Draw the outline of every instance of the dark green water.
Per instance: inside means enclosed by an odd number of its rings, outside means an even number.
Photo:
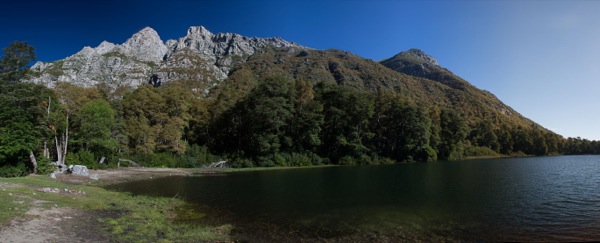
[[[414,240],[436,241],[445,240],[539,241],[567,241],[600,240],[600,156],[560,156],[554,157],[519,158],[446,162],[385,166],[339,167],[232,173],[212,176],[172,177],[114,185],[112,189],[140,194],[183,198],[203,209],[209,208],[219,213],[209,216],[233,223],[239,239],[254,241],[276,241],[290,239],[354,241],[379,241]]]

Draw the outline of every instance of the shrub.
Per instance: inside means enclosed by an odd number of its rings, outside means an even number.
[[[471,147],[466,148],[464,153],[466,157],[498,157],[499,155],[498,153],[490,148],[486,147],[475,146],[471,146]]]
[[[54,171],[56,169],[54,165],[52,165],[50,159],[44,158],[45,157],[41,157],[37,159],[38,168],[37,166],[37,174],[40,175],[45,175],[49,174]]]
[[[254,164],[252,160],[246,158],[238,157],[237,158],[231,159],[231,166],[234,168],[241,168],[254,167]]]
[[[93,153],[85,150],[80,150],[75,153],[68,153],[66,159],[65,163],[72,165],[83,165],[87,167],[89,169],[101,169],[105,168],[105,166],[101,164],[100,164],[96,161]]]
[[[200,146],[196,144],[192,144],[194,145],[189,146],[185,153],[183,157],[186,163],[186,167],[200,167],[200,166],[216,162],[220,160],[219,158],[211,153],[206,146]]]
[[[350,156],[346,156],[341,158],[340,158],[338,162],[339,165],[355,165],[357,164],[357,160],[354,157]]]
[[[288,157],[287,159],[288,163],[286,163],[290,166],[309,166],[313,163],[312,162],[311,158],[307,155],[303,153],[291,153]]]
[[[18,163],[15,165],[7,165],[0,167],[0,177],[17,177],[24,176],[28,174],[29,174],[29,168],[26,167],[24,163]]]

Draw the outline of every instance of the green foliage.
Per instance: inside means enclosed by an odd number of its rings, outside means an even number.
[[[181,161],[179,157],[169,153],[156,153],[154,154],[147,154],[139,155],[135,157],[134,161],[138,161],[142,166],[147,167],[181,167],[179,165],[184,165],[183,161]]]
[[[50,159],[43,157],[38,157],[37,160],[38,165],[36,173],[39,175],[45,175],[49,174],[54,171],[55,171],[56,168],[51,163]]]
[[[375,135],[368,130],[369,121],[374,113],[374,104],[368,93],[358,91],[342,86],[328,86],[321,84],[319,87],[318,98],[323,104],[324,122],[321,135],[323,143],[321,150],[327,157],[334,161],[346,156],[359,157],[369,153],[369,149],[365,146],[367,141]]]
[[[6,170],[12,172],[7,174],[17,174],[22,175],[33,169],[29,160],[29,156],[31,152],[37,153],[43,141],[49,139],[50,131],[48,125],[46,108],[48,99],[54,97],[51,91],[43,86],[25,83],[9,83],[0,83],[0,120],[0,167],[8,166]],[[23,169],[22,173],[13,173],[17,169]]]
[[[36,59],[34,48],[25,42],[19,42],[17,41],[12,43],[7,47],[2,49],[4,53],[0,62],[0,82],[4,81],[7,82],[14,82],[18,81],[25,76],[28,71],[28,64]]]
[[[95,158],[94,154],[92,152],[85,150],[79,150],[78,152],[74,153],[68,153],[66,158],[66,162],[67,164],[76,165],[85,165],[87,168],[92,169],[101,169],[105,168],[105,166],[101,164],[99,164]]]
[[[210,152],[206,146],[201,146],[194,144],[187,149],[185,154],[182,158],[186,161],[186,165],[183,167],[189,167],[193,168],[198,167],[219,161],[218,157],[214,155]]]
[[[438,158],[441,160],[454,160],[462,158],[462,152],[461,150],[463,141],[466,137],[468,128],[463,120],[454,110],[446,109],[441,112],[440,118],[440,138],[441,140],[438,149]]]
[[[309,152],[303,152],[301,153],[293,152],[289,154],[283,154],[286,166],[304,166],[319,165],[321,164],[323,159],[317,155],[313,153]]]
[[[488,147],[474,146],[470,146],[465,149],[464,155],[467,157],[475,157],[473,158],[482,157],[499,157],[500,155],[494,150]]]
[[[253,160],[241,156],[237,156],[237,157],[231,159],[230,161],[233,168],[248,168],[253,167],[255,166]]]
[[[103,100],[96,100],[84,104],[76,115],[76,122],[79,127],[76,131],[74,138],[79,144],[81,148],[87,151],[93,151],[100,156],[106,156],[110,155],[117,145],[115,141],[111,139],[111,130],[115,123],[114,113],[109,103]]]
[[[12,164],[4,164],[4,165],[0,167],[0,177],[15,177],[24,176],[28,174],[29,174],[29,170],[24,163],[18,163],[14,165]]]

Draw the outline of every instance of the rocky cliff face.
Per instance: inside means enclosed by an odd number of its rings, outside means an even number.
[[[290,47],[305,48],[296,44],[288,42],[280,38],[252,38],[230,33],[213,34],[203,26],[189,28],[185,37],[175,40],[170,40],[163,42],[156,31],[148,27],[135,34],[124,43],[119,45],[104,41],[97,48],[85,47],[79,52],[62,60],[49,63],[38,62],[31,68],[32,74],[28,81],[52,87],[58,82],[68,82],[81,86],[88,87],[103,83],[112,89],[122,86],[126,86],[134,88],[152,81],[163,83],[177,80],[198,82],[206,94],[210,88],[226,78],[230,70],[235,64],[246,61],[247,57],[264,48],[271,47]]]

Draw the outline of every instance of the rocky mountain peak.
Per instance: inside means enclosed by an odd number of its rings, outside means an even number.
[[[121,47],[122,52],[127,55],[131,55],[141,61],[149,61],[154,62],[161,61],[167,52],[167,48],[156,31],[150,27],[146,27],[140,31],[135,34],[124,43]]]
[[[112,43],[107,41],[103,41],[98,47],[94,48],[96,52],[97,52],[102,55],[103,54],[108,53],[112,51],[113,51],[116,46],[116,45]]]
[[[418,60],[434,66],[440,66],[437,60],[433,57],[421,50],[416,48],[414,48],[407,51],[403,52],[397,55],[399,55],[408,56],[416,58]]]
[[[186,38],[195,39],[201,39],[208,40],[212,38],[213,37],[213,33],[212,33],[203,26],[193,26],[189,28],[186,35]]]

